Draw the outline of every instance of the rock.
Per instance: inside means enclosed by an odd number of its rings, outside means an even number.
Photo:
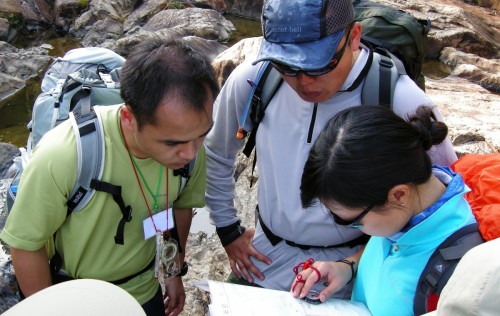
[[[228,13],[228,4],[223,0],[203,0],[201,1],[192,1],[193,6],[200,8],[210,8],[222,13]]]
[[[243,0],[235,0],[231,1],[227,1],[231,3],[229,11],[232,15],[240,16],[252,19],[260,19],[261,14],[262,10],[263,2],[262,0],[253,1]]]
[[[141,27],[148,22],[150,18],[162,10],[166,9],[171,1],[165,0],[156,0],[154,1],[143,1],[138,5],[135,8],[131,14],[127,16],[123,24],[124,31],[128,32],[136,27]]]
[[[4,179],[7,175],[7,172],[13,163],[13,158],[20,155],[20,151],[19,150],[16,146],[6,143],[1,143],[0,141],[0,179]]]
[[[4,312],[18,302],[18,299],[16,295],[17,288],[9,250],[7,246],[0,241],[0,314]],[[7,214],[5,209],[5,199],[8,186],[10,183],[10,179],[0,179],[0,230],[3,228]]]
[[[4,18],[0,18],[0,41],[8,41],[9,39],[9,31],[10,29],[9,22],[8,20]]]
[[[469,54],[462,52],[450,47],[447,47],[442,50],[440,60],[452,69],[452,75],[466,79],[471,82],[476,83],[489,90],[496,93],[500,92],[500,59],[486,59],[473,54]]]
[[[198,52],[206,57],[210,62],[214,59],[221,53],[225,51],[228,47],[222,44],[215,40],[206,40],[196,36],[187,36],[182,38]]]
[[[0,75],[0,99],[2,99],[8,97],[13,94],[17,91],[21,89],[25,86],[25,81],[20,79],[1,72]],[[0,58],[0,64],[1,62],[1,56]]]
[[[214,40],[207,40],[194,36],[181,37],[183,36],[174,30],[168,29],[161,30],[157,32],[151,32],[140,29],[137,33],[115,41],[106,42],[101,46],[108,48],[125,57],[126,58],[132,47],[142,40],[146,37],[151,36],[158,35],[166,37],[171,37],[182,38],[188,42],[196,51],[205,56],[208,60],[212,60],[220,53],[226,50],[228,47]]]
[[[0,42],[0,99],[5,98],[15,93],[19,90],[24,87],[26,80],[38,76],[40,70],[44,68],[51,59],[46,49],[42,47],[35,47],[27,49],[19,49],[5,42]]]
[[[454,76],[450,76],[445,78],[437,80],[426,78],[426,92],[431,98],[443,116],[445,121],[449,128],[449,133],[454,143],[457,154],[461,155],[467,153],[483,153],[500,152],[500,96],[487,90],[479,85],[471,82],[465,79]],[[470,144],[481,144],[476,148],[471,147]]]
[[[133,1],[125,0],[108,1],[104,0],[96,0],[90,2],[89,9],[76,19],[73,25],[69,30],[69,34],[81,38],[83,46],[98,46],[107,41],[113,41],[123,36],[123,22],[134,10]]]
[[[395,0],[392,4],[421,18],[427,17],[432,20],[433,27],[430,34],[430,57],[441,61],[440,65],[448,67],[450,74],[440,78],[426,78],[426,91],[440,111],[449,128],[449,133],[457,154],[500,152],[500,103],[498,74],[499,70],[500,21],[493,11],[464,3],[458,0],[442,0],[431,2],[422,0],[408,1]],[[144,36],[154,33],[164,36],[176,36],[185,38],[197,49],[210,56],[221,85],[234,68],[246,58],[254,59],[261,41],[260,37],[245,39],[227,49],[221,42],[231,30],[220,17],[212,12],[203,12],[199,9],[172,10],[163,11],[165,5],[170,2],[165,0],[137,1],[119,0],[113,1],[95,0],[90,2],[89,9],[75,21],[72,28],[73,32],[88,43],[109,47],[125,56],[129,48]],[[180,315],[187,316],[207,315],[208,295],[194,287],[194,282],[201,279],[225,280],[230,271],[227,256],[216,235],[209,236],[205,233],[190,234],[186,256],[191,268],[184,280],[187,297],[185,309]],[[237,160],[237,182],[235,203],[244,226],[254,227],[258,182],[250,189],[249,182],[252,177],[248,159],[242,155]],[[0,94],[4,85],[16,86],[23,82],[23,76],[18,77],[12,67],[13,59],[1,59],[10,54],[20,54],[24,51],[0,42]],[[262,1],[244,1],[232,0],[226,3],[231,13],[259,17]],[[174,15],[188,10],[207,19],[197,27],[209,27],[207,31],[195,29]],[[0,302],[0,311],[14,301],[10,278],[0,284],[0,290],[9,289],[10,293],[1,292],[0,298],[11,298],[10,302]],[[12,276],[11,266],[1,264],[2,254],[0,250],[0,276]],[[0,210],[3,202],[1,195],[7,188],[0,179]],[[0,12],[7,2],[13,4],[13,0],[0,1]],[[203,1],[215,9],[218,1]],[[106,26],[111,28],[109,34],[99,35]],[[187,6],[195,5],[185,1]],[[200,36],[206,36],[213,39],[205,39]],[[63,0],[55,1],[62,5]],[[5,74],[4,69],[11,69]]]
[[[204,279],[209,279],[219,281],[225,281],[231,271],[229,265],[227,256],[224,249],[221,244],[217,235],[207,236],[205,233],[201,232],[196,234],[190,234],[188,241],[186,256],[186,260],[190,265],[190,269],[186,277],[183,278],[187,296],[184,310],[180,316],[201,316],[208,315],[208,308],[209,298],[207,293],[195,287],[194,283],[199,280]],[[251,169],[247,157],[240,153],[237,163],[243,170],[237,181],[235,205],[237,209],[242,225],[248,228],[255,227],[255,210],[257,198],[258,182],[250,188]]]
[[[235,29],[233,24],[227,20],[218,12],[213,10],[194,8],[189,8],[181,10],[165,10],[156,14],[144,25],[143,29],[147,31],[156,31],[164,29],[173,29],[178,30],[178,33],[184,36],[192,35],[211,40],[216,40],[219,42],[227,42],[231,33]]]
[[[49,25],[53,23],[52,1],[46,0],[27,0],[21,2],[21,6],[23,18],[25,23],[27,23],[29,30],[35,30],[46,27],[46,25]]]
[[[67,32],[71,26],[73,20],[81,14],[81,12],[87,9],[88,3],[91,1],[73,0],[56,0],[54,4],[54,14],[55,20],[54,22],[58,27]]]
[[[254,59],[257,55],[262,39],[262,37],[256,37],[244,39],[219,54],[212,62],[214,68],[221,88],[225,82],[225,81],[230,74],[236,67],[239,64],[246,59]]]
[[[390,4],[413,15],[418,18],[423,19],[430,19],[432,25],[429,34],[429,44],[427,58],[432,59],[438,59],[444,47],[454,47],[466,53],[472,53],[487,58],[499,58],[500,50],[500,21],[493,10],[488,10],[472,5],[465,4],[459,0],[448,0],[432,1],[416,0],[414,1],[391,1]],[[387,1],[379,0],[374,1],[387,4]]]

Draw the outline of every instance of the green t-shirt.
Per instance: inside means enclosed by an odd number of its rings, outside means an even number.
[[[102,118],[105,138],[105,160],[102,181],[122,186],[122,196],[126,205],[130,205],[132,209],[132,221],[125,223],[124,245],[115,244],[114,238],[122,213],[109,193],[97,192],[85,208],[68,216],[66,203],[76,180],[77,159],[75,138],[69,121],[64,122],[46,134],[35,149],[29,163],[23,173],[15,202],[0,238],[12,247],[32,251],[38,250],[52,240],[56,231],[56,248],[63,258],[63,269],[71,276],[77,278],[91,278],[109,281],[118,280],[136,273],[146,267],[155,257],[155,242],[154,237],[144,241],[143,220],[149,216],[149,212],[140,189],[119,129],[118,118],[120,105],[115,106],[95,107],[96,113]],[[205,178],[205,153],[202,145],[191,178],[179,196],[180,176],[173,176],[172,170],[168,170],[168,203],[175,208],[195,208],[204,206]],[[151,159],[134,159],[154,195],[158,188],[158,211],[165,210],[167,185],[164,166],[160,175],[160,164]],[[152,269],[119,286],[132,294],[141,305],[152,298],[158,288],[158,282],[154,277],[154,273]],[[142,179],[141,184],[149,206],[153,212],[154,200]]]

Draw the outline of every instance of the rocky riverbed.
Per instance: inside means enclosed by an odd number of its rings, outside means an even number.
[[[429,55],[436,63],[449,67],[450,75],[443,78],[426,78],[426,91],[444,116],[457,154],[500,152],[500,48],[500,18],[494,10],[471,5],[458,0],[412,1],[386,1],[419,17],[428,17],[432,22]],[[90,1],[90,8],[73,20],[66,20],[63,24],[82,39],[83,44],[107,47],[125,55],[128,47],[150,33],[171,34],[187,39],[198,49],[205,52],[211,59],[222,84],[233,68],[244,59],[255,56],[261,38],[248,38],[229,48],[223,44],[233,28],[217,10],[194,8],[165,13],[150,1],[134,9],[129,1],[119,0],[112,2],[116,7],[110,8],[106,1]],[[187,252],[187,260],[190,264],[190,271],[184,279],[187,296],[185,310],[182,315],[207,315],[208,295],[194,286],[194,282],[201,279],[225,280],[230,270],[225,253],[216,236],[199,232],[190,235]],[[51,58],[43,46],[26,49],[19,49],[5,42],[0,42],[0,97],[17,92],[29,77],[36,76]],[[250,174],[246,159],[239,157],[238,165],[237,197],[235,201],[244,225],[248,227],[254,225],[253,211],[256,203],[256,193],[258,182],[250,190],[249,183]],[[13,276],[8,252],[0,251],[0,313],[15,304]],[[0,177],[16,150],[7,144],[0,144],[0,171]],[[5,190],[8,180],[0,180],[0,210],[3,209]],[[100,33],[104,27],[111,28],[116,32]],[[2,217],[6,213],[0,213],[0,223]],[[196,23],[202,17],[203,23]]]

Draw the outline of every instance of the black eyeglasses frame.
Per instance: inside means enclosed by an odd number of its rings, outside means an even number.
[[[349,228],[359,229],[363,227],[364,226],[358,223],[369,213],[367,212],[371,211],[373,209],[374,205],[369,205],[369,206],[365,208],[359,216],[352,220],[347,221],[341,218],[337,215],[334,213],[330,211],[331,214],[336,224]]]

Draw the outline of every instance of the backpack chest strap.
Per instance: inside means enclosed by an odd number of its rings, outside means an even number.
[[[110,194],[119,207],[122,214],[122,218],[120,220],[118,225],[116,234],[114,238],[116,244],[124,245],[124,233],[125,223],[132,221],[132,209],[130,205],[125,205],[124,201],[121,194],[121,186],[114,185],[106,182],[93,179],[91,183],[91,188],[97,190],[95,191],[104,192]]]

